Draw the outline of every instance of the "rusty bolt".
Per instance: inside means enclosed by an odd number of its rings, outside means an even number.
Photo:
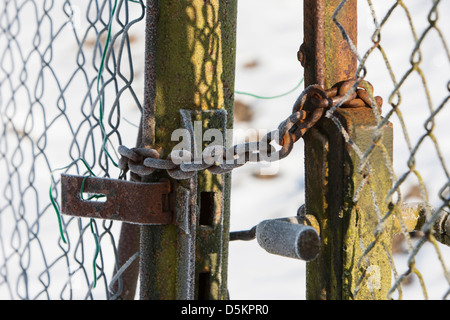
[[[297,53],[297,57],[301,64],[304,68],[306,63],[305,59],[306,61],[306,56],[304,52],[304,45],[302,42],[302,45],[300,47],[298,52]]]

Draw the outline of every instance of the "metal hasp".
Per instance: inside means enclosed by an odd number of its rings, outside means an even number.
[[[89,218],[94,218],[114,220],[136,224],[145,225],[153,225],[157,224],[162,225],[171,224],[173,220],[169,204],[170,183],[168,181],[164,182],[150,183],[141,183],[122,180],[102,178],[98,177],[87,177],[61,174],[61,200],[62,206],[61,210],[63,214],[73,216]],[[95,199],[101,196],[98,200],[91,200],[93,194]]]
[[[373,110],[369,108],[338,108],[332,118],[324,117],[305,134],[305,199],[306,211],[315,216],[320,227],[321,247],[319,256],[313,261],[307,263],[307,299],[385,299],[391,285],[391,273],[389,258],[392,242],[392,225],[390,218],[386,219],[383,233],[375,235],[375,231],[379,221],[389,210],[385,198],[392,185],[391,176],[389,172],[393,152],[392,147],[393,131],[390,123],[380,127]],[[357,60],[350,47],[349,42],[356,46],[357,32],[357,0],[304,0],[304,40],[299,53],[305,73],[305,86],[319,84],[328,89],[337,82],[355,78]],[[364,167],[361,161],[361,154],[355,151],[355,145],[364,153],[369,147],[374,146]],[[373,146],[373,139],[375,130],[383,137]],[[337,24],[346,32],[344,36]],[[342,127],[338,128],[337,121]]]

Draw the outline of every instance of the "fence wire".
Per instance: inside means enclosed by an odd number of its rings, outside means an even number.
[[[59,207],[60,173],[89,175],[90,171],[97,176],[118,178],[119,174],[117,148],[121,144],[135,144],[134,140],[124,141],[120,132],[131,132],[129,137],[137,137],[137,128],[127,122],[139,123],[143,80],[143,22],[145,10],[143,1],[105,0],[42,1],[26,0],[9,0],[0,2],[0,177],[0,299],[113,299],[120,294],[110,280],[120,282],[120,276],[113,276],[117,265],[117,227],[110,221],[86,220],[61,216],[62,237],[58,231],[57,216],[50,199]]]
[[[394,237],[394,250],[386,250],[393,276],[393,282],[387,298],[401,299],[406,298],[418,298],[449,299],[450,293],[448,235],[436,234],[434,228],[438,223],[442,229],[445,224],[450,206],[450,178],[448,168],[450,158],[449,129],[445,119],[449,119],[450,79],[450,54],[448,43],[450,26],[448,21],[449,3],[437,0],[408,2],[404,1],[367,2],[359,2],[359,33],[372,34],[370,39],[358,37],[358,50],[339,21],[339,13],[348,1],[342,1],[334,13],[333,20],[359,61],[359,66],[356,75],[373,82],[376,95],[381,95],[385,100],[382,117],[377,114],[378,125],[373,134],[373,144],[367,149],[360,149],[356,144],[350,144],[360,158],[359,173],[371,171],[371,155],[380,146],[383,136],[383,127],[388,121],[394,123],[394,144],[393,159],[386,158],[386,165],[390,173],[392,186],[385,201],[392,204],[388,212],[380,212],[373,190],[371,191],[373,204],[376,209],[379,223],[373,232],[374,240],[366,246],[361,242],[363,256],[359,259],[357,268],[364,270],[352,295],[356,297],[362,285],[371,280],[370,264],[370,253],[379,243],[382,233],[390,232],[386,220],[401,215],[401,208],[418,201],[426,207],[423,225],[419,230],[410,233],[401,217],[402,233]],[[361,186],[355,186],[354,200],[358,201],[358,194],[362,189],[372,188],[370,174],[362,180]],[[411,287],[412,283],[416,286],[414,293],[404,294],[404,287]],[[330,111],[327,115],[341,128],[339,121]],[[342,129],[344,137],[348,140],[348,134]],[[436,241],[445,242],[447,246]]]
[[[133,123],[139,123],[143,90],[143,40],[145,7],[143,1],[107,0],[70,0],[60,1],[7,0],[0,2],[0,188],[0,299],[116,299],[120,294],[113,284],[119,281],[117,252],[118,226],[110,221],[61,217],[61,238],[51,197],[59,207],[59,177],[62,172],[89,176],[91,170],[97,176],[117,178],[119,174],[117,149],[119,145],[134,145],[138,130]],[[363,270],[371,264],[366,259],[385,227],[384,223],[405,202],[419,201],[433,206],[435,211],[428,210],[421,232],[409,233],[404,228],[401,235],[404,239],[400,253],[388,252],[393,278],[390,298],[406,298],[403,288],[413,279],[422,295],[413,298],[448,298],[450,294],[448,248],[438,242],[431,231],[440,211],[450,210],[450,177],[448,169],[450,154],[450,128],[446,122],[450,115],[450,53],[448,45],[450,21],[446,16],[450,10],[449,3],[444,1],[360,1],[359,28],[369,32],[372,37],[358,38],[358,47],[349,40],[339,22],[339,11],[347,4],[344,0],[335,12],[334,21],[359,59],[358,76],[363,76],[374,85],[376,93],[385,99],[382,116],[371,147],[365,151],[354,145],[363,167],[370,164],[371,154],[382,137],[380,128],[388,121],[393,122],[395,135],[393,167],[387,160],[393,184],[386,201],[394,203],[389,212],[380,212],[374,242],[364,248],[364,256],[358,262]],[[371,185],[365,181],[356,191]],[[359,283],[367,280],[364,274]],[[353,294],[357,296],[358,286]]]

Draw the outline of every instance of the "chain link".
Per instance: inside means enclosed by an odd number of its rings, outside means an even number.
[[[381,114],[382,98],[376,95],[373,100],[369,97],[373,96],[373,86],[367,81],[360,79],[353,79],[340,82],[326,90],[321,85],[311,85],[304,90],[294,104],[292,114],[279,124],[277,129],[269,132],[259,141],[249,142],[235,145],[229,148],[216,145],[207,147],[203,150],[200,161],[195,161],[192,153],[186,150],[173,150],[166,159],[161,159],[159,154],[156,150],[149,148],[128,148],[122,145],[118,150],[120,155],[119,166],[124,175],[129,171],[139,177],[150,175],[156,170],[166,170],[171,178],[180,180],[192,178],[197,171],[208,170],[214,174],[221,174],[229,172],[249,162],[256,162],[265,161],[270,162],[280,160],[288,156],[292,150],[295,143],[312,127],[321,119],[325,111],[335,107],[349,108],[370,107],[375,106]],[[278,151],[273,144],[279,145]]]

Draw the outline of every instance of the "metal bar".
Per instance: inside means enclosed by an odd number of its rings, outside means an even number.
[[[209,172],[201,172],[198,176],[197,204],[199,209],[197,240],[197,253],[196,276],[198,280],[197,287],[197,298],[202,299],[214,299],[212,300],[224,299],[228,298],[227,279],[229,224],[229,202],[230,174],[220,175],[221,176],[214,175]],[[229,115],[221,110],[197,112],[196,120],[202,122],[204,131],[214,128],[221,130],[226,144],[225,137]]]
[[[155,125],[155,107],[156,85],[156,47],[158,8],[158,0],[146,0],[146,21],[145,44],[145,61],[144,100],[141,121],[137,138],[136,147],[152,147],[154,143]],[[140,250],[140,226],[123,222],[121,228],[121,232],[118,247],[118,271],[134,254]],[[123,273],[121,277],[122,290],[119,297],[124,300],[133,300],[135,296],[139,272],[139,258],[130,265]],[[146,178],[132,177],[143,182],[152,180],[146,176]],[[118,290],[119,281],[113,289]]]
[[[115,268],[113,277],[115,277],[117,273],[129,260],[132,257],[139,252],[140,234],[140,225],[123,222],[121,226],[121,230],[117,250],[117,268]],[[118,299],[125,300],[134,300],[136,295],[137,282],[139,274],[139,255],[123,272],[118,280],[113,284],[112,288],[115,292],[119,292]]]
[[[307,263],[307,299],[342,299],[342,260],[341,223],[339,217],[340,210],[335,208],[341,204],[343,196],[342,186],[337,181],[342,175],[335,176],[342,171],[332,171],[328,164],[328,153],[334,151],[329,149],[337,146],[336,159],[338,164],[342,164],[342,142],[337,132],[330,138],[336,140],[329,143],[329,138],[313,127],[304,135],[305,147],[305,207],[310,214],[314,214],[321,228],[321,252],[315,261]],[[299,58],[304,68],[305,86],[316,84],[327,86],[326,72],[327,68],[325,40],[326,32],[333,32],[332,28],[325,29],[325,20],[331,16],[326,17],[326,6],[329,6],[329,1],[323,0],[304,0],[304,41],[300,48]],[[328,195],[325,186],[331,178],[335,179],[329,183],[335,188],[337,203],[333,203],[333,212],[327,220]],[[328,170],[331,174],[330,178],[323,175]],[[350,78],[354,75],[349,73],[346,78]],[[336,55],[334,61],[339,64]],[[332,79],[337,82],[344,79]]]
[[[304,69],[305,85],[317,84],[325,86],[326,82],[325,49],[325,1],[323,0],[314,1],[308,0],[304,0],[304,40],[299,52],[299,59]]]
[[[155,123],[156,87],[156,58],[157,36],[157,23],[159,11],[158,6],[158,0],[147,0],[146,5],[146,20],[145,43],[145,75],[144,96],[144,100],[140,130],[140,147],[154,147]]]
[[[180,109],[196,111],[192,114],[193,119],[202,121],[205,129],[208,117],[215,117],[201,111],[221,109],[227,110],[226,119],[219,127],[215,126],[213,121],[209,121],[210,127],[221,128],[225,124],[229,129],[232,125],[233,117],[235,46],[237,3],[233,0],[209,0],[176,1],[161,0],[152,3],[157,20],[156,31],[148,36],[149,45],[147,61],[154,64],[155,79],[154,88],[146,89],[149,109],[144,111],[154,115],[154,133],[151,138],[145,131],[151,127],[152,116],[143,122],[143,143],[149,144],[160,152],[162,158],[166,158],[178,141],[171,141],[173,130],[181,128]],[[186,198],[179,195],[189,191],[189,206],[183,214],[191,221],[199,222],[197,206],[202,213],[202,193],[214,194],[212,207],[217,209],[217,214],[212,216],[213,224],[209,226],[198,225],[195,233],[196,239],[192,238],[192,230],[187,233],[185,227],[172,225],[164,226],[141,226],[140,299],[188,299],[195,298],[220,299],[226,298],[227,247],[229,216],[229,174],[221,176],[202,172],[188,180],[175,180],[167,176],[167,172],[156,172],[151,179],[167,178],[171,181],[175,202],[175,208],[181,208],[179,201],[185,202]],[[192,260],[195,256],[194,292],[192,295]],[[190,246],[195,243],[195,250]]]
[[[311,129],[305,135],[305,169],[306,211],[315,216],[320,227],[321,249],[317,259],[307,263],[307,299],[384,299],[390,287],[391,273],[386,250],[390,250],[392,234],[389,228],[375,241],[374,232],[379,220],[378,216],[388,212],[385,197],[392,183],[386,164],[386,158],[392,159],[392,127],[388,125],[382,129],[383,137],[383,145],[376,146],[370,155],[371,175],[366,171],[361,174],[357,171],[361,163],[360,155],[344,138],[342,132],[346,132],[352,143],[364,151],[372,144],[372,135],[377,126],[377,121],[371,109],[367,108],[338,109],[331,118],[324,117]],[[350,48],[348,38],[356,47],[357,31],[357,0],[304,0],[304,41],[298,54],[305,70],[305,85],[320,84],[328,88],[338,82],[356,77],[357,58]],[[376,287],[369,283],[370,270],[377,269]],[[364,182],[368,182],[361,189],[357,200],[353,197],[355,192]],[[337,26],[338,22],[345,31],[345,37]],[[364,251],[371,246],[369,252]]]
[[[195,208],[192,208],[192,203],[195,198],[191,196],[191,190],[196,190],[194,185],[192,189],[188,189],[181,187],[178,188],[175,211],[176,213],[178,227],[178,259],[177,284],[176,296],[177,300],[191,300],[195,299],[195,291],[196,275],[195,271],[196,257],[196,244],[197,214],[191,214]]]
[[[259,245],[267,251],[267,252],[287,257],[308,261],[315,259],[319,253],[320,245],[320,229],[314,216],[303,213],[293,217],[264,220],[249,230],[235,231],[230,233],[230,241],[237,241],[235,240],[248,241],[257,239]]]
[[[332,16],[338,6],[343,1],[335,0],[304,0],[304,40],[299,51],[298,57],[304,68],[305,85],[317,84],[322,85],[328,88],[340,81],[353,78],[357,67],[357,58],[351,50],[347,42],[343,39],[340,31],[333,22]],[[345,30],[352,42],[356,45],[357,36],[357,23],[356,0],[348,0],[338,14],[338,20]]]
[[[250,241],[256,239],[256,226],[254,226],[254,227],[248,230],[236,231],[230,232],[229,242],[230,241],[234,241],[238,240],[245,241]]]

